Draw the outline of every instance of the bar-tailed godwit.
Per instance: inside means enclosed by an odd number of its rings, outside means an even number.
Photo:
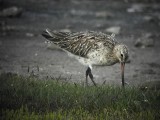
[[[118,43],[115,39],[114,35],[108,35],[104,33],[91,31],[85,32],[62,32],[52,31],[48,29],[46,29],[42,34],[43,36],[65,51],[71,56],[77,59],[79,62],[88,67],[86,71],[86,83],[88,86],[88,75],[96,87],[96,84],[94,80],[93,81],[93,76],[91,70],[92,70],[92,66],[96,65],[100,65],[104,66],[105,65],[107,66],[112,65],[118,62],[120,62],[121,66],[122,84],[123,88],[124,86],[124,69],[125,63],[128,57],[128,50],[126,45]]]

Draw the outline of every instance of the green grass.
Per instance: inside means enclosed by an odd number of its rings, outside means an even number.
[[[24,77],[16,75],[10,74],[0,74],[0,102],[1,114],[0,112],[1,119],[7,120],[11,119],[14,120],[21,119],[23,120],[27,119],[44,120],[56,119],[63,120],[65,119],[70,120],[80,119],[101,120],[105,119],[112,120],[151,120],[160,119],[160,91],[155,89],[153,90],[147,90],[143,91],[138,88],[134,87],[127,87],[123,89],[117,86],[105,85],[97,87],[92,86],[88,87],[84,87],[78,84],[74,84],[65,82],[59,82],[55,80],[41,80],[37,78],[33,77]]]

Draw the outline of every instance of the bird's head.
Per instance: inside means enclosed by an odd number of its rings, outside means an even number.
[[[115,53],[116,57],[120,63],[125,63],[127,61],[128,57],[128,49],[126,45],[120,44],[121,45],[116,45],[115,48]]]
[[[123,87],[124,85],[124,70],[125,64],[128,58],[128,49],[126,45],[120,44],[118,45],[116,45],[114,49],[114,52],[115,56],[121,64],[121,68],[122,82]]]

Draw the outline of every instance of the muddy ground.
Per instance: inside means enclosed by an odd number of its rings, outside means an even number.
[[[41,32],[47,28],[54,30],[69,31],[83,31],[88,30],[101,31],[110,34],[108,28],[112,27],[114,28],[113,32],[116,32],[116,39],[120,42],[124,43],[129,47],[130,55],[130,62],[126,64],[125,73],[125,81],[131,85],[136,85],[151,81],[160,81],[160,3],[153,0],[147,1],[148,0],[134,2],[113,0],[94,1],[84,0],[81,1],[75,0],[22,0],[0,0],[1,7],[0,8],[1,12],[5,9],[14,6],[22,10],[19,15],[9,16],[1,15],[0,20],[0,73],[9,72],[20,74],[27,76],[32,74],[43,78],[47,77],[58,78],[68,81],[79,82],[85,82],[85,73],[86,67],[83,66],[74,59],[68,57],[66,53],[51,45],[45,43],[45,39],[41,36]],[[106,83],[121,84],[120,71],[120,64],[115,64],[114,66],[94,67],[93,72],[96,83],[102,84],[105,80]],[[135,46],[137,40],[139,42],[143,41],[138,47]],[[151,43],[146,43],[151,40]]]

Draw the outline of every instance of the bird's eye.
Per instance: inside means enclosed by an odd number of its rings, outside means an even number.
[[[123,58],[123,54],[121,54],[122,59]]]

